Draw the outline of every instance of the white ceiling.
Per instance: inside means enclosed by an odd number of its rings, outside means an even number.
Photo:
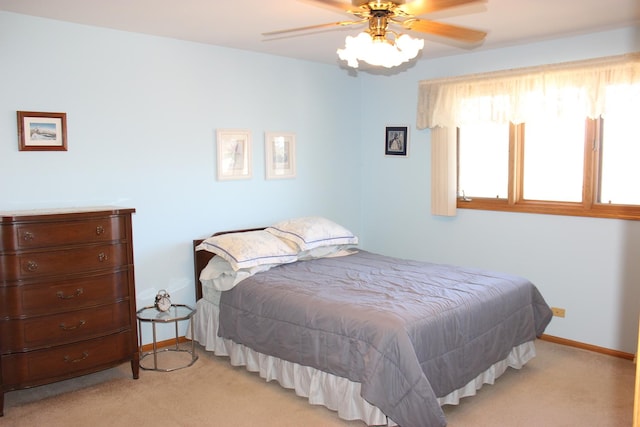
[[[335,50],[344,46],[346,35],[356,35],[364,26],[339,27],[289,36],[267,41],[261,34],[270,31],[349,20],[350,16],[327,8],[309,0],[41,0],[0,0],[0,10],[102,27],[161,36],[333,64],[339,63]],[[489,35],[481,45],[472,47],[456,45],[445,39],[426,36],[421,59],[457,54],[621,27],[640,24],[640,0],[490,0],[470,6],[464,6],[422,17],[487,31]]]

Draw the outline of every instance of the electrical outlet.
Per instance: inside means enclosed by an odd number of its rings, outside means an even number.
[[[565,310],[564,308],[552,307],[551,308],[553,315],[553,316],[565,318]]]

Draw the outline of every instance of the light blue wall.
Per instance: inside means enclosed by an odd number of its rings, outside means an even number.
[[[618,30],[490,51],[473,53],[419,62],[416,66],[390,77],[363,75],[362,110],[365,118],[362,137],[364,169],[362,233],[366,236],[368,249],[405,257],[500,270],[524,276],[536,284],[551,305],[566,308],[566,318],[554,318],[546,333],[568,339],[635,354],[640,297],[640,222],[484,211],[459,210],[456,217],[449,218],[430,215],[430,130],[416,130],[417,84],[421,80],[621,54],[640,50],[640,28]],[[384,157],[382,137],[384,125],[405,123],[412,127],[408,158]]]
[[[359,233],[360,229],[360,90],[356,80],[336,67],[168,39],[71,24],[0,12],[0,210],[115,204],[134,208],[134,247],[138,307],[151,303],[158,289],[167,288],[174,302],[194,303],[191,240],[222,230],[265,225],[283,219],[312,213],[327,216]],[[68,113],[68,152],[19,152],[16,133],[16,110]],[[253,176],[249,181],[216,181],[215,131],[219,128],[246,128],[252,132]],[[297,178],[265,181],[264,154],[264,131],[296,132],[297,136]]]
[[[176,302],[193,303],[191,240],[222,229],[263,225],[284,218],[309,214],[325,215],[358,232],[364,249],[427,260],[499,269],[528,277],[538,285],[550,304],[567,308],[567,318],[552,321],[548,334],[628,352],[634,352],[640,281],[640,226],[638,222],[460,210],[454,219],[430,215],[429,132],[414,129],[418,80],[614,54],[640,49],[638,34],[634,29],[426,61],[392,77],[348,73],[338,67],[149,36],[76,25],[0,12],[0,210],[111,204],[134,207],[134,237],[138,306],[149,304],[158,289],[168,288]],[[16,132],[16,110],[67,112],[69,131],[69,152],[18,152]],[[219,128],[247,128],[253,135],[253,178],[247,181],[220,182],[215,180],[215,130]],[[265,181],[263,138],[264,131],[289,131],[297,133],[297,179]],[[383,156],[383,129],[389,124],[407,124],[412,128],[408,159]]]

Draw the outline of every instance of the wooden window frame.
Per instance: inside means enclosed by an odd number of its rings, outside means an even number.
[[[632,205],[606,204],[597,202],[597,196],[599,191],[602,137],[602,119],[587,119],[585,126],[583,189],[582,202],[566,202],[527,200],[522,197],[523,193],[524,137],[524,124],[517,125],[511,124],[509,132],[509,153],[508,192],[507,199],[476,197],[470,194],[471,199],[458,197],[456,205],[458,209],[471,209],[572,216],[640,220],[640,206]],[[459,145],[459,131],[456,141]]]

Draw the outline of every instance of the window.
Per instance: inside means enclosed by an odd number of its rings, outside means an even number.
[[[522,141],[523,149],[522,174],[522,200],[539,200],[577,202],[582,201],[582,191],[584,168],[585,130],[584,118],[571,117],[563,119],[553,118],[528,122],[521,126],[524,128]]]
[[[492,197],[506,199],[508,195],[509,165],[509,125],[490,122],[486,122],[458,128],[458,196],[467,198],[468,196],[490,198]]]
[[[601,130],[602,138],[600,149],[601,176],[600,181],[600,196],[599,201],[602,203],[617,204],[640,205],[640,137],[637,129],[638,111],[632,108],[624,108],[625,103],[620,102],[620,108],[612,109],[611,113],[607,115]],[[640,97],[640,84],[635,89],[635,96]],[[620,90],[629,90],[629,88],[620,88]]]
[[[633,122],[628,115],[611,113],[604,119],[593,120],[580,117],[534,121],[518,125],[507,125],[489,122],[464,126],[458,129],[457,151],[458,161],[458,208],[505,210],[571,215],[640,219],[640,174],[637,164],[640,160],[640,141],[632,131]]]
[[[612,57],[424,81],[419,83],[417,122],[418,129],[431,129],[431,208],[434,215],[455,215],[456,207],[592,216],[640,219],[640,190],[633,187],[640,179],[636,164],[640,158],[640,137],[636,136],[635,116],[640,109],[640,52]]]

